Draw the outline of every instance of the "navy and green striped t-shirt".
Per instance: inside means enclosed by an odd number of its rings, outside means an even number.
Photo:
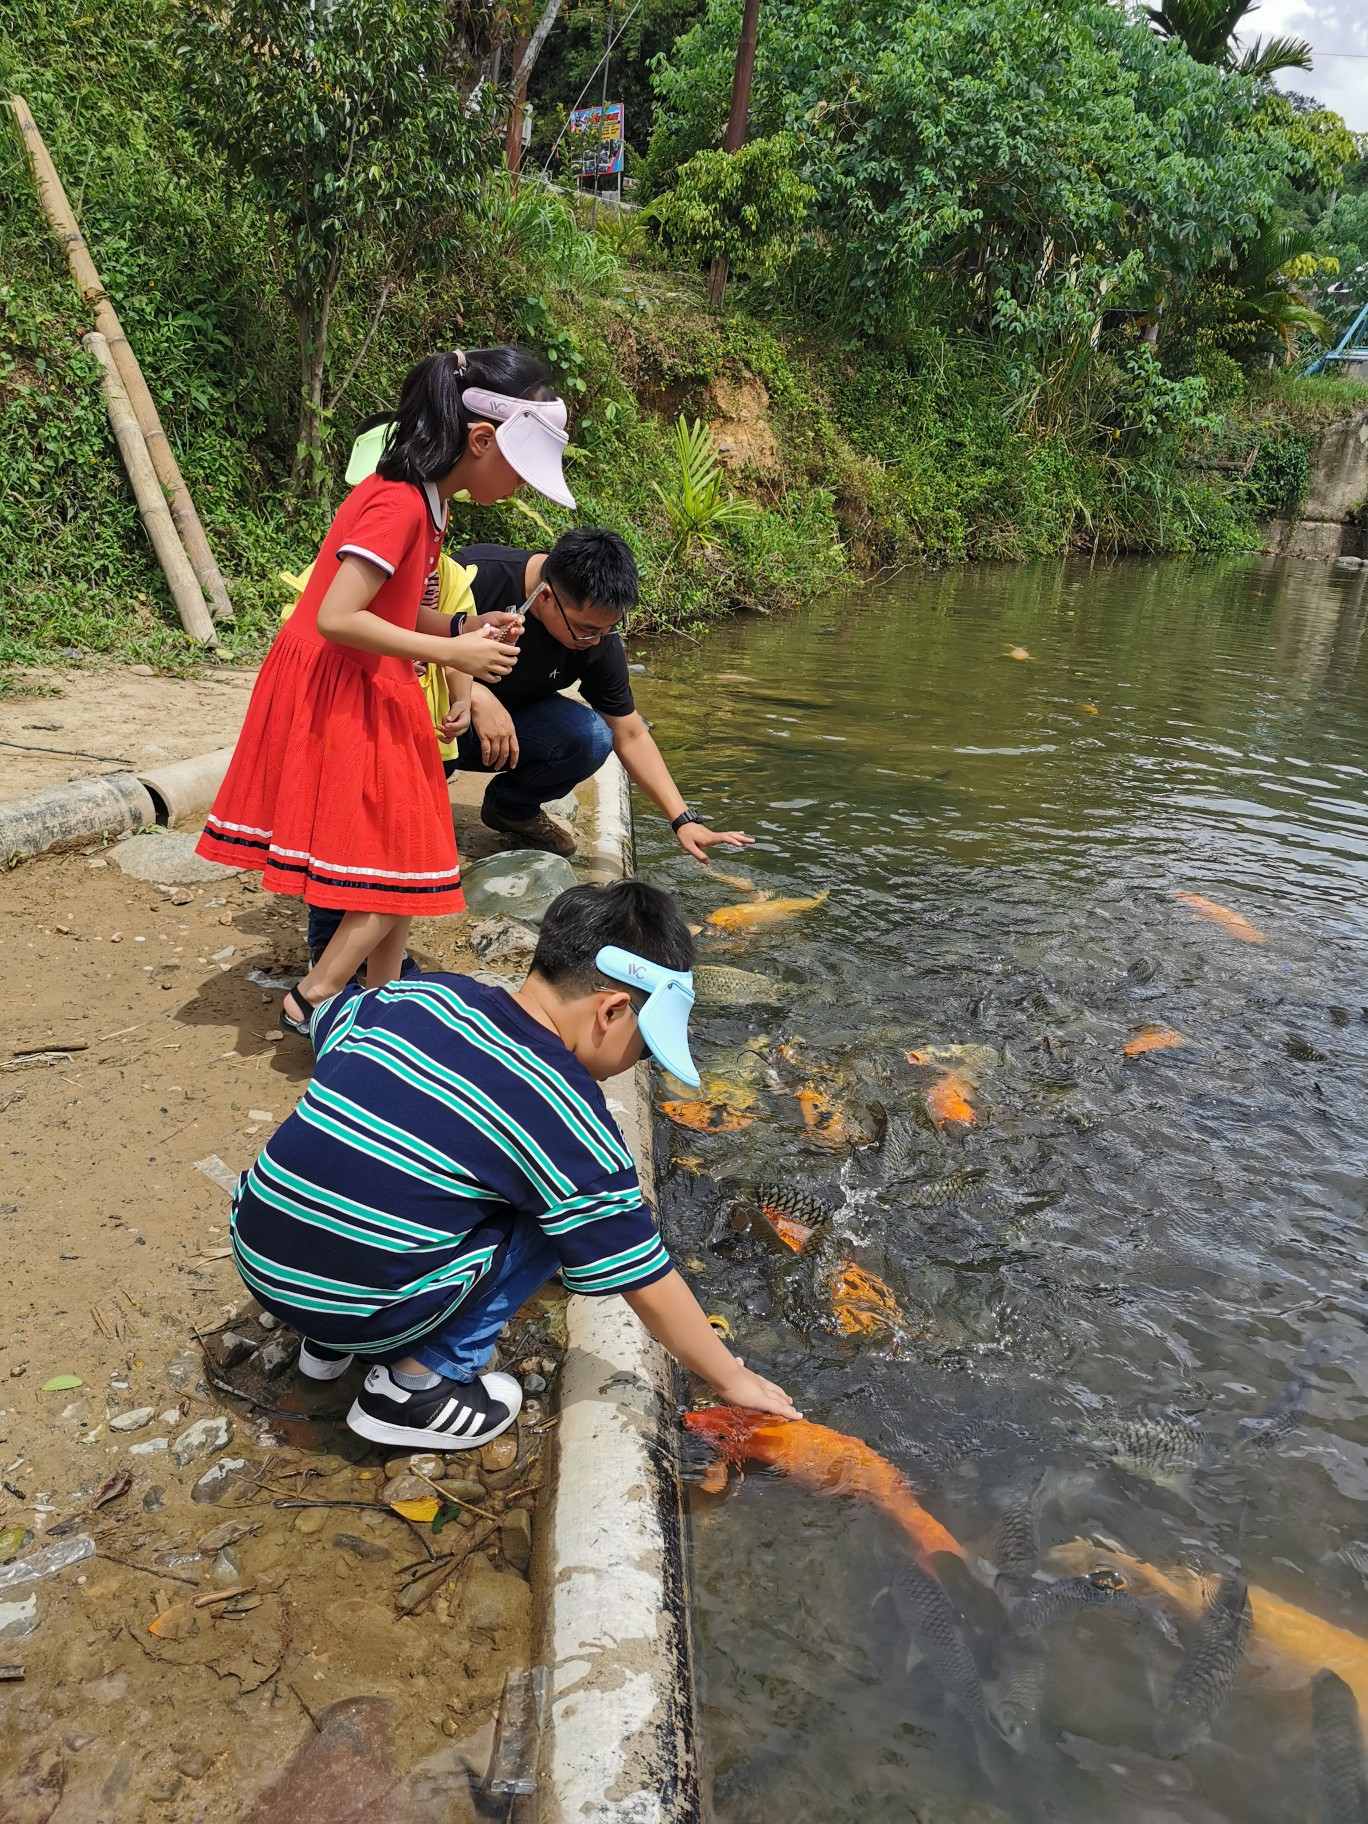
[[[555,1033],[533,1020],[505,990],[460,976],[438,973],[397,981],[373,992],[346,991],[319,1007],[311,1027],[317,1062],[308,1091],[241,1181],[232,1215],[232,1241],[239,1272],[262,1300],[321,1344],[360,1349],[405,1345],[436,1328],[496,1272],[515,1222],[531,1218],[557,1253],[568,1290],[597,1295],[644,1287],[672,1268],[639,1184],[634,1163],[595,1082]]]

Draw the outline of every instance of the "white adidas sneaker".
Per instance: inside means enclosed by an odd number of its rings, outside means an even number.
[[[347,1427],[370,1441],[403,1449],[419,1446],[441,1451],[476,1449],[500,1435],[514,1423],[522,1405],[522,1388],[515,1378],[503,1372],[488,1372],[469,1383],[443,1378],[435,1386],[421,1390],[401,1388],[385,1365],[373,1367],[347,1415]]]

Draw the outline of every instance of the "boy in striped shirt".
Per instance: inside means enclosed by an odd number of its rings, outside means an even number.
[[[483,1372],[503,1323],[558,1270],[568,1291],[622,1295],[663,1346],[729,1403],[796,1417],[785,1394],[730,1355],[672,1264],[640,1190],[635,1165],[597,1086],[652,1053],[673,1074],[698,1082],[688,1047],[693,940],[671,896],[640,881],[567,889],[546,913],[529,976],[516,993],[451,974],[414,976],[365,993],[352,988],[319,1005],[310,1023],[317,1064],[307,1093],[240,1182],[232,1213],[233,1254],[244,1280],[265,1308],[301,1333],[300,1371],[317,1380],[337,1378],[357,1354],[375,1363],[347,1417],[349,1428],[382,1446],[449,1450],[479,1447],[511,1426],[521,1406],[521,1387],[510,1374]]]

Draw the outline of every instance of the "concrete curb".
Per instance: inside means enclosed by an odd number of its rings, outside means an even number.
[[[16,800],[0,801],[0,858],[31,859],[46,853],[158,824],[168,826],[203,813],[212,802],[226,772],[233,748],[223,748],[138,774],[118,772],[68,782]]]
[[[695,1686],[683,1543],[675,1366],[620,1299],[571,1297],[567,1305],[568,1339],[552,1477],[553,1505],[539,1555],[544,1662],[550,1667],[547,1713],[541,1745],[537,1824],[614,1820],[621,1824],[694,1824],[701,1814],[695,1719]],[[612,756],[595,779],[595,861],[617,878],[633,871],[628,781]],[[647,1077],[644,1067],[605,1086],[614,1114],[637,1159],[643,1185],[654,1198]]]

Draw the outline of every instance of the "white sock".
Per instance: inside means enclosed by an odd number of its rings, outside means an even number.
[[[407,1391],[420,1391],[429,1390],[438,1385],[442,1377],[434,1371],[421,1371],[417,1373],[402,1372],[391,1368],[391,1376],[398,1386]]]

